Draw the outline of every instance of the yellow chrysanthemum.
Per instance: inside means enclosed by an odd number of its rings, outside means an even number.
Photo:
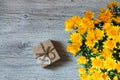
[[[85,27],[89,30],[94,28],[94,21],[89,19],[90,18],[83,17],[83,19],[81,21],[81,26]]]
[[[64,24],[65,24],[65,30],[68,31],[72,30],[74,26],[74,24],[71,19],[67,19]]]
[[[94,16],[94,12],[90,11],[86,11],[84,17],[86,17],[90,19],[92,19]]]
[[[88,75],[87,80],[93,80],[91,76],[89,76]]]
[[[93,74],[94,73],[96,69],[91,67],[92,68],[88,68],[88,72],[89,74]]]
[[[79,56],[77,60],[78,64],[85,64],[87,61],[86,57],[84,56]]]
[[[113,15],[112,14],[110,10],[108,8],[107,10],[102,13],[101,12],[98,16],[98,20],[99,19],[104,22],[105,22],[105,23],[110,21]]]
[[[102,13],[106,12],[105,11],[105,9],[104,8],[100,8],[99,12],[100,11]]]
[[[120,17],[115,18],[113,19],[116,23],[120,23]]]
[[[80,52],[80,45],[76,44],[68,44],[67,47],[67,52],[69,52],[73,54],[74,55],[76,55],[79,50]]]
[[[88,31],[88,34],[87,35],[85,44],[90,48],[91,48],[95,45],[96,41],[95,38],[94,31]]]
[[[81,74],[83,75],[79,75],[80,79],[81,80],[92,80],[92,77],[90,75],[86,74]]]
[[[93,80],[103,80],[103,77],[101,73],[100,72],[96,72],[92,74],[92,76]]]
[[[83,74],[78,76],[81,78],[79,79],[83,80],[87,80],[88,75],[87,74]]]
[[[118,80],[118,77],[116,76],[112,79],[114,80]]]
[[[110,80],[109,76],[105,73],[102,75],[103,79],[104,80]]]
[[[94,68],[102,68],[103,66],[103,61],[104,60],[100,59],[100,57],[96,57],[98,58],[91,58],[92,66]]]
[[[116,61],[115,60],[111,58],[107,58],[104,62],[104,68],[106,68],[108,70],[114,70],[116,66]]]
[[[111,28],[112,24],[108,22],[104,24],[103,27],[104,30],[109,30],[107,29]]]
[[[110,38],[114,38],[113,39],[119,34],[119,30],[120,28],[116,26],[115,27],[114,26],[110,27],[107,31],[106,29],[107,36]]]
[[[92,39],[87,39],[86,43],[85,44],[90,48],[92,48],[95,44],[95,39],[90,38]]]
[[[82,26],[78,28],[78,32],[81,34],[84,34],[86,32],[87,28],[87,27]]]
[[[80,34],[81,33],[73,32],[70,36],[70,41],[72,41],[72,42],[80,45],[81,47],[82,43],[82,38]]]
[[[119,74],[120,72],[120,63],[119,61],[116,65],[116,69],[118,72]]]
[[[112,50],[115,46],[116,48],[116,43],[112,40],[108,40],[104,42],[104,47]]]
[[[92,51],[93,53],[97,53],[98,51],[98,49],[97,48],[93,48]]]
[[[79,74],[85,74],[86,73],[86,69],[84,68],[79,68],[78,70]]]
[[[81,21],[81,20],[80,16],[74,16],[69,19],[65,20],[65,24],[64,22],[65,26],[65,30],[68,31],[72,30],[74,27],[78,27]]]
[[[106,58],[104,59],[112,57],[112,53],[113,53],[110,49],[106,48],[104,48],[100,53],[102,57]]]
[[[97,40],[99,40],[103,38],[104,34],[105,33],[101,30],[97,28],[94,30],[95,38]]]
[[[80,24],[81,20],[80,16],[73,16],[71,19],[74,24],[74,27],[78,27]]]
[[[94,22],[94,24],[97,24],[101,21],[99,19],[95,19]]]
[[[114,41],[120,43],[120,35],[116,35],[116,37],[114,37]]]
[[[112,2],[110,2],[107,6],[108,8],[117,7],[118,6],[118,2],[114,1]]]

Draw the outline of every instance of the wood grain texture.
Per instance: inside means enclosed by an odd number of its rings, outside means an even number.
[[[69,38],[69,33],[65,32],[64,29],[64,20],[74,15],[83,15],[84,11],[87,10],[91,10],[96,12],[94,13],[98,13],[100,6],[105,7],[105,6],[110,0],[0,0],[0,80],[79,80],[77,70],[78,68],[76,60],[72,55],[66,53],[65,48],[66,43],[67,45],[68,36]],[[60,54],[62,59],[59,61],[55,63],[46,69],[40,67],[36,62],[36,60],[32,51],[32,47],[47,39],[51,39],[56,41],[55,44],[57,47],[57,49]]]

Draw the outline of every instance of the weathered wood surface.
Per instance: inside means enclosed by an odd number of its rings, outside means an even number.
[[[68,18],[73,15],[81,15],[83,14],[85,10],[91,10],[96,12],[96,13],[100,10],[98,10],[101,6],[104,7],[111,0],[0,0],[0,80],[79,80],[77,70],[78,66],[77,65],[76,59],[71,55],[66,53],[65,50],[65,46],[67,42],[69,35],[68,33],[64,31],[64,20]],[[46,69],[41,68],[36,62],[35,58],[32,51],[32,47],[47,39],[50,39],[58,41],[60,41],[55,44],[58,45],[58,51],[59,51],[62,58],[61,60],[57,62],[53,65]]]

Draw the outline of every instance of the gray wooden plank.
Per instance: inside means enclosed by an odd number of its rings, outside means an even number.
[[[64,29],[64,20],[74,15],[83,15],[84,11],[87,10],[91,10],[96,12],[94,13],[98,13],[100,6],[105,7],[105,6],[110,0],[72,0],[74,1],[68,0],[0,0],[0,80],[79,80],[77,70],[78,68],[76,60],[73,56],[67,53],[66,54],[65,48],[67,41],[69,37],[69,33],[65,32]],[[59,45],[57,49],[60,53],[62,59],[49,67],[49,68],[45,69],[41,68],[36,62],[34,55],[32,51],[32,47],[47,39],[52,39],[58,41],[55,45]]]

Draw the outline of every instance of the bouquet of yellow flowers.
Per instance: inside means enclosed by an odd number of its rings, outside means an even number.
[[[99,13],[97,16],[97,18],[94,18],[94,12],[90,11],[86,11],[83,17],[78,16],[74,16],[70,18],[65,21],[65,30],[71,32],[70,35],[69,41],[67,47],[67,51],[71,53],[75,56],[78,56],[77,63],[78,61],[78,65],[82,65],[83,66],[78,69],[80,79],[83,80],[120,80],[120,9],[118,5],[118,2],[112,1],[114,2],[110,2],[107,6],[107,8],[101,8]]]

